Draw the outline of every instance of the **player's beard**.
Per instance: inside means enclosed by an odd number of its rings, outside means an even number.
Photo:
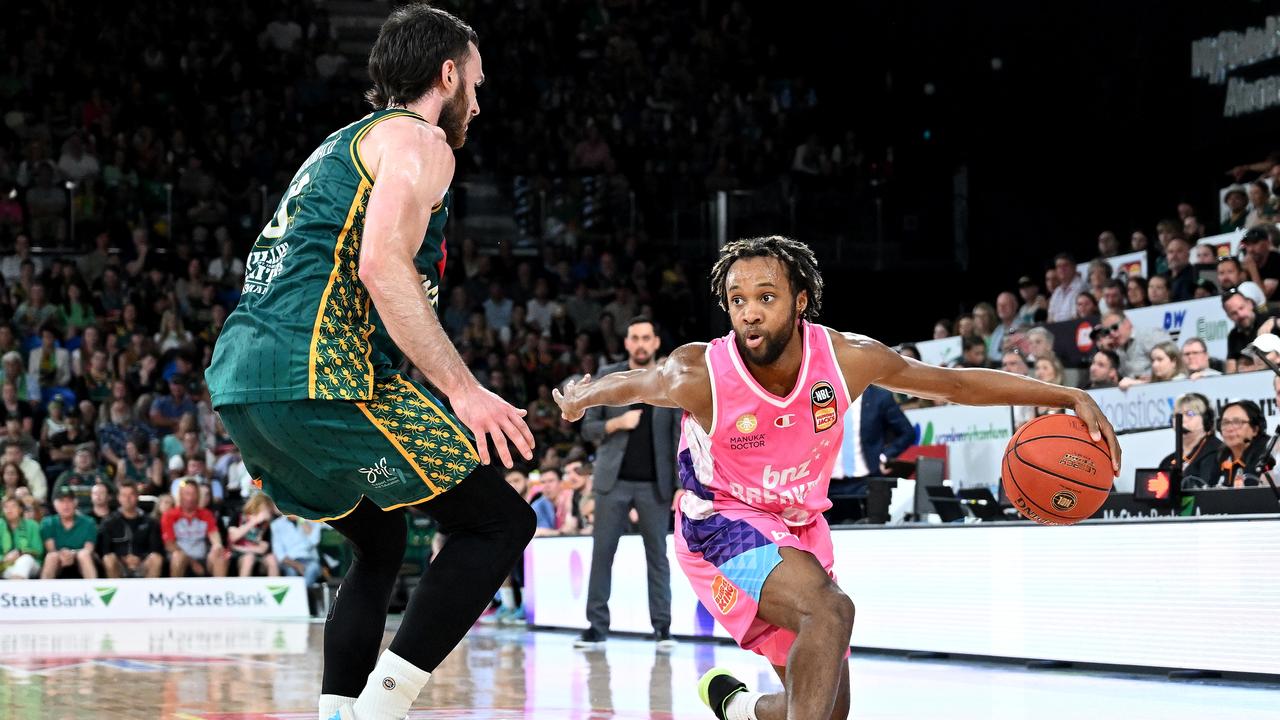
[[[785,349],[796,324],[798,313],[793,309],[791,316],[781,331],[771,333],[760,327],[752,328],[752,332],[760,335],[762,339],[760,347],[754,350],[747,346],[744,332],[735,330],[734,337],[740,354],[753,364],[759,366],[769,366],[777,360]]]
[[[468,117],[468,105],[465,93],[460,86],[455,94],[444,102],[439,118],[439,127],[445,132],[447,141],[452,148],[459,149],[465,144],[467,131]]]

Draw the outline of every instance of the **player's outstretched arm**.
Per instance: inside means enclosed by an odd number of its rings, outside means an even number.
[[[1110,448],[1114,471],[1118,473],[1120,466],[1120,448],[1111,424],[1091,396],[1082,390],[1052,384],[1002,371],[976,368],[947,368],[930,365],[902,356],[871,338],[850,333],[840,333],[833,337],[841,367],[851,392],[859,392],[868,385],[872,384],[924,398],[968,405],[1010,405],[1055,407],[1071,409],[1084,421],[1095,441],[1105,440]]]
[[[588,408],[598,406],[621,406],[640,403],[664,407],[682,408],[696,414],[709,415],[710,402],[710,387],[704,360],[705,344],[694,343],[678,347],[665,361],[656,367],[612,373],[594,380],[588,375],[577,381],[567,383],[563,390],[553,390],[553,398],[561,408],[563,416],[571,422],[580,419]]]
[[[533,437],[523,419],[525,411],[512,406],[479,384],[454,348],[429,301],[413,262],[425,235],[433,206],[442,198],[453,176],[454,157],[442,130],[410,119],[392,119],[378,125],[361,143],[361,152],[376,178],[367,209],[358,272],[393,341],[450,401],[453,411],[475,436],[478,459],[485,464],[490,462],[487,438],[491,437],[500,459],[507,468],[513,466],[508,441],[527,459],[532,459]]]

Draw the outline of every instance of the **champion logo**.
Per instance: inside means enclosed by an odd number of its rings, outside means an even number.
[[[795,414],[783,414],[774,419],[774,425],[779,428],[787,428],[793,426],[795,423]]]

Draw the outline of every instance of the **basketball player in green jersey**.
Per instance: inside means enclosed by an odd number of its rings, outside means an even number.
[[[519,411],[480,385],[453,348],[434,311],[446,257],[444,230],[455,163],[453,151],[464,144],[468,124],[479,112],[475,91],[484,78],[476,34],[463,20],[422,4],[397,9],[382,27],[369,58],[374,113],[331,134],[298,169],[273,218],[261,232],[247,260],[243,298],[224,326],[207,376],[212,400],[254,479],[285,513],[327,522],[353,542],[355,559],[333,603],[325,628],[323,676],[318,718],[376,720],[404,718],[424,683],[483,611],[535,531],[534,512],[489,463],[489,441],[505,466],[512,466],[509,442],[526,459],[532,459],[532,437]],[[409,598],[403,621],[387,651],[378,656],[389,598],[407,546],[404,506],[420,504],[449,539]],[[449,401],[450,408],[399,370],[406,359],[418,367]]]

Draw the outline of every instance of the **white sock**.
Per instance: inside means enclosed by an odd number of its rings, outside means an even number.
[[[360,720],[404,720],[412,704],[429,678],[431,673],[418,668],[389,650],[385,650],[381,655],[364,688],[352,707],[354,715]]]
[[[757,692],[742,691],[732,697],[726,710],[726,720],[758,720],[755,711],[756,703],[765,694]]]
[[[499,592],[501,600],[501,607],[511,610],[516,608],[513,588],[504,586],[500,588]]]
[[[356,698],[329,694],[322,694],[319,699],[318,712],[318,716],[319,720],[330,720],[343,707],[351,706],[356,700]]]

